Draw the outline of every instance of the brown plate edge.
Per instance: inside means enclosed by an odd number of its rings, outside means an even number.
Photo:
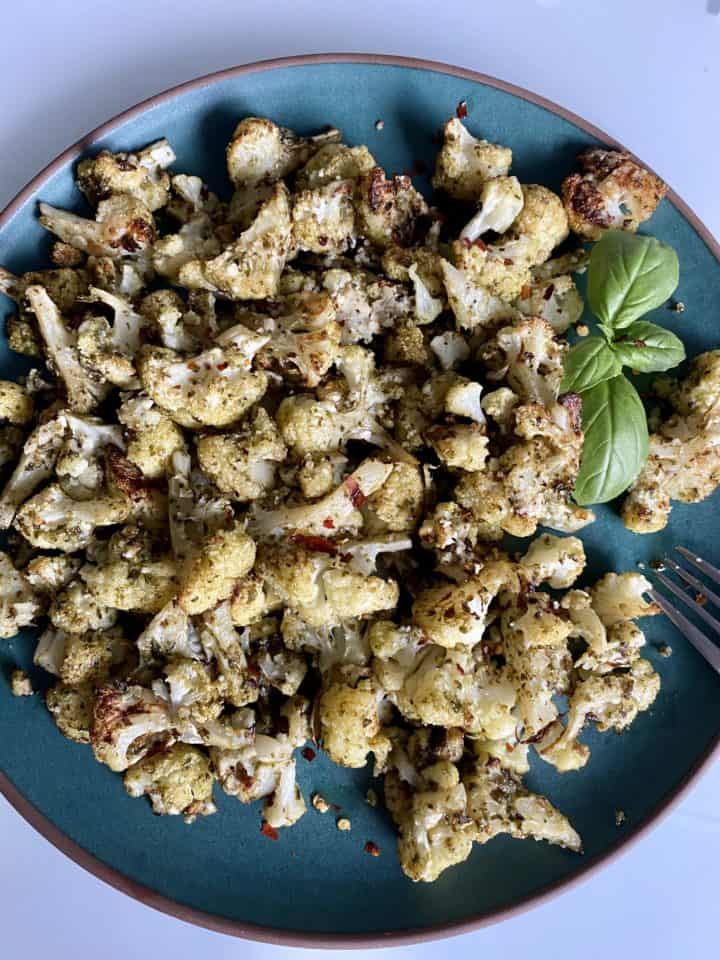
[[[506,907],[455,923],[441,924],[415,930],[350,934],[326,934],[278,929],[235,921],[178,903],[127,877],[95,857],[66,835],[25,798],[5,774],[0,771],[0,792],[20,815],[51,844],[97,878],[144,904],[175,918],[221,933],[265,943],[288,946],[337,949],[404,945],[460,935],[509,918],[541,904],[581,882],[626,851],[665,817],[715,759],[720,758],[720,737],[716,737],[679,783],[658,805],[650,816],[636,828],[623,833],[609,850],[587,861],[578,872]],[[469,69],[429,60],[389,55],[349,53],[327,53],[271,59],[233,67],[211,73],[172,87],[139,103],[97,127],[61,153],[34,177],[10,202],[0,214],[0,230],[51,175],[83,153],[91,143],[147,110],[190,90],[241,75],[310,64],[333,63],[377,64],[438,72],[490,86],[535,104],[569,121],[602,142],[635,155],[601,129],[555,103],[518,86]],[[667,197],[691,225],[720,263],[720,245],[693,210],[670,188]]]

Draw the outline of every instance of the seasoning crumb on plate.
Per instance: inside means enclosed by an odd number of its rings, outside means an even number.
[[[318,812],[322,813],[326,813],[330,809],[330,805],[328,803],[320,794],[317,793],[312,796],[312,805]]]
[[[672,649],[668,644],[663,644],[658,647],[658,652],[661,656],[665,658],[669,658],[672,654]]]
[[[364,847],[364,852],[374,857],[380,856],[380,849],[375,843],[371,841],[367,841]]]
[[[384,128],[384,120],[380,119],[377,119],[374,125],[376,130],[381,132]]]
[[[11,690],[13,695],[17,697],[30,696],[34,694],[30,679],[26,673],[22,669],[17,669],[12,672],[11,679]]]
[[[615,820],[616,826],[621,826],[625,823],[626,819],[626,815],[624,811],[618,808],[615,812]]]
[[[372,788],[368,788],[366,795],[366,802],[372,807],[376,807],[378,803],[378,799],[377,794]]]
[[[336,822],[336,826],[339,831],[345,832],[351,830],[351,821],[346,817],[339,817]]]
[[[586,337],[589,333],[589,327],[585,324],[578,324],[576,327],[576,332],[578,336],[582,337]]]

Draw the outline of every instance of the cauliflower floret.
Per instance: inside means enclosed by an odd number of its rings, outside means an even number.
[[[582,317],[584,304],[572,278],[567,275],[558,275],[549,280],[544,280],[526,285],[521,289],[520,294],[514,305],[522,314],[531,317],[538,317],[550,324],[556,334],[563,334]]]
[[[40,604],[29,581],[24,574],[16,569],[10,557],[0,550],[0,639],[15,637],[25,627],[31,625],[33,621],[41,612]]]
[[[152,250],[152,265],[157,273],[177,283],[181,268],[187,263],[194,260],[205,261],[217,256],[222,251],[222,244],[215,229],[215,220],[222,209],[216,196],[210,192],[200,178],[178,175],[171,180],[176,198],[173,203],[171,212],[181,220],[182,224],[177,233],[171,233],[157,239]]]
[[[421,546],[435,551],[440,564],[460,565],[473,564],[479,540],[499,540],[502,536],[502,529],[494,530],[475,522],[471,511],[461,508],[456,502],[439,502],[431,512],[426,514],[419,531]]]
[[[82,565],[82,559],[65,555],[37,555],[29,562],[23,571],[35,594],[45,600],[53,597],[66,587],[75,576]]]
[[[63,415],[57,415],[36,427],[26,441],[18,461],[0,496],[0,528],[7,529],[12,523],[18,507],[45,481],[51,477],[61,449],[65,440],[66,423]]]
[[[90,412],[107,394],[109,385],[100,376],[86,369],[82,364],[78,346],[78,334],[68,329],[57,307],[43,286],[29,286],[26,292],[27,299],[36,317],[48,360],[52,368],[56,371],[63,383],[67,394],[69,407],[80,414]]]
[[[156,614],[174,597],[178,590],[178,572],[175,558],[168,554],[155,557],[142,557],[128,560],[120,559],[113,560],[100,566],[87,566],[81,571],[81,575],[94,599],[100,604],[114,609],[140,613]]]
[[[96,759],[116,772],[124,771],[160,745],[168,745],[173,741],[172,725],[167,704],[149,690],[137,685],[124,684],[104,685],[97,691],[93,707],[93,717],[90,739]]]
[[[88,290],[88,276],[86,271],[66,268],[29,271],[17,276],[0,266],[0,292],[16,302],[21,311],[20,323],[28,319],[24,310],[24,305],[27,289],[32,286],[40,286],[44,288],[61,313],[72,312],[79,307]],[[38,351],[29,355],[39,355]]]
[[[613,624],[607,631],[606,642],[602,648],[598,650],[591,645],[587,651],[575,662],[576,669],[599,675],[605,674],[618,669],[628,668],[640,657],[640,651],[645,644],[645,637],[642,631],[632,621],[622,620]]]
[[[87,685],[70,687],[59,681],[47,691],[45,699],[48,710],[61,733],[67,738],[80,743],[90,743],[90,729],[92,724],[94,695],[91,685]]]
[[[199,661],[175,656],[162,667],[163,678],[152,681],[152,691],[169,705],[170,715],[173,723],[182,733],[183,741],[195,743],[203,740],[203,728],[210,725],[218,719],[223,709],[222,689],[213,677],[209,665]]]
[[[259,688],[260,684],[255,670],[249,669],[246,653],[246,633],[238,634],[233,623],[230,604],[226,601],[203,613],[199,636],[205,655],[214,658],[217,668],[217,683],[225,700],[236,707],[242,707],[257,700],[260,692]],[[274,679],[278,679],[278,673],[283,671],[286,678],[293,672],[290,663],[276,663],[272,660],[264,666],[275,666]]]
[[[465,201],[475,201],[480,195],[485,182],[495,177],[507,177],[512,161],[512,151],[508,148],[473,137],[459,119],[451,118],[445,123],[443,145],[437,156],[435,171],[432,182],[436,189],[442,190],[454,199]]]
[[[318,150],[296,174],[296,185],[299,190],[312,189],[340,181],[354,180],[363,174],[370,172],[377,164],[365,145],[352,147],[339,143],[327,143]]]
[[[51,484],[25,502],[15,517],[15,526],[32,546],[42,549],[57,549],[71,554],[88,546],[97,527],[121,523],[129,517],[132,503],[126,498],[107,493],[96,496],[93,500],[80,501],[67,496],[58,484]]]
[[[499,429],[501,433],[506,435],[512,432],[514,425],[514,411],[520,403],[520,399],[509,387],[501,387],[486,394],[481,401],[481,406],[483,410],[491,419]]]
[[[178,283],[192,289],[204,289],[236,300],[259,299],[275,296],[280,276],[292,250],[292,229],[288,191],[284,184],[277,183],[252,222],[237,238],[218,255],[211,259],[192,259],[183,264],[178,271]]]
[[[212,797],[214,779],[209,758],[201,749],[185,744],[174,744],[164,751],[151,754],[133,765],[124,775],[125,788],[130,796],[138,798],[146,793],[151,801],[154,814],[183,815],[186,823],[190,823],[198,816],[204,816],[217,812]]]
[[[550,408],[557,398],[563,374],[563,365],[568,346],[566,342],[557,339],[552,326],[540,318],[532,317],[519,320],[511,326],[502,328],[495,337],[481,348],[481,356],[489,371],[489,377],[494,380],[505,378],[510,388],[525,401],[541,403]]]
[[[173,553],[180,567],[193,556],[198,544],[202,542],[212,533],[231,524],[233,519],[233,513],[230,503],[205,477],[200,471],[192,471],[189,454],[177,451],[171,459],[171,468],[168,479],[169,529]]]
[[[21,384],[10,381],[0,380],[0,420],[14,425],[24,425],[32,420],[34,408],[33,398]]]
[[[355,683],[333,682],[324,692],[319,701],[319,718],[323,747],[332,761],[342,766],[354,768],[364,767],[370,752],[374,753],[376,766],[382,768],[391,747],[391,741],[382,731],[379,715],[379,705],[384,693],[369,679],[360,679]]]
[[[68,412],[64,416],[69,435],[62,448],[55,467],[58,482],[64,493],[78,500],[88,500],[96,496],[103,484],[104,476],[102,458],[107,449],[111,447],[123,450],[124,444],[120,427],[106,424],[97,418],[73,414]]]
[[[153,403],[151,398],[143,394],[135,394],[125,399],[118,409],[117,418],[125,426],[127,434],[127,447],[126,454],[129,461],[137,466],[148,479],[157,479],[166,475],[172,455],[177,451],[182,451],[185,445],[182,432],[169,416]]]
[[[545,582],[554,589],[568,588],[575,582],[585,568],[586,558],[582,541],[575,537],[559,537],[549,534],[543,534],[534,540],[520,561],[521,566],[525,569],[530,582],[535,585]]]
[[[198,631],[186,613],[179,605],[175,598],[158,611],[136,640],[138,650],[143,660],[148,661],[159,658],[183,657],[189,659],[202,659],[203,649]]]
[[[517,311],[498,297],[493,295],[482,284],[475,282],[467,272],[458,269],[446,260],[441,261],[444,282],[449,304],[455,316],[457,326],[464,330],[470,330],[479,335],[486,335],[515,318]]]
[[[430,224],[430,211],[422,195],[417,192],[408,176],[396,176],[388,181],[382,168],[376,167],[358,179],[355,196],[355,204],[358,232],[377,247],[384,248],[394,243],[403,246],[410,246],[422,239]]]
[[[650,582],[641,574],[634,572],[605,574],[591,589],[592,604],[605,626],[609,627],[618,622],[656,614],[660,612],[656,605],[646,600],[643,595],[652,589]]]
[[[447,426],[439,424],[426,431],[426,438],[446,467],[453,470],[461,470],[467,472],[483,471],[488,454],[488,438],[484,427],[477,423],[456,423]]]
[[[185,611],[192,615],[199,614],[231,596],[236,582],[249,572],[255,561],[255,543],[245,531],[243,522],[236,522],[232,529],[215,531],[197,548],[197,552],[191,557],[180,579],[179,602]]]
[[[68,686],[96,685],[100,682],[108,679],[113,668],[127,659],[131,646],[116,627],[98,633],[72,634],[65,637],[63,657],[59,669],[60,680]]]
[[[159,347],[143,347],[138,358],[138,372],[145,391],[158,406],[174,421],[184,427],[193,428],[204,426],[226,426],[240,419],[247,410],[264,395],[269,380],[263,371],[250,371],[251,357],[264,338],[257,338],[252,348],[235,346],[215,347],[188,359],[182,358],[173,351]]]
[[[72,634],[83,634],[89,631],[103,631],[113,626],[117,618],[117,611],[98,599],[84,580],[84,573],[93,568],[86,566],[81,568],[81,576],[71,582],[53,598],[48,613],[51,622],[56,629]]]
[[[443,370],[451,370],[466,361],[470,355],[470,349],[464,336],[458,332],[450,330],[437,335],[430,340],[429,346],[438,359]]]
[[[98,204],[94,220],[84,218],[70,212],[53,207],[43,202],[39,203],[40,215],[39,222],[43,227],[74,248],[94,256],[115,259],[143,252],[155,240],[155,227],[152,213],[145,204],[127,194],[116,194]]]
[[[112,326],[105,317],[91,317],[80,324],[77,335],[77,349],[82,364],[96,377],[122,389],[136,389],[138,384],[134,366],[134,358],[140,343],[140,335],[143,319],[124,298],[96,287],[90,287],[90,296],[93,301],[100,301],[112,310],[114,318]]]
[[[271,490],[275,483],[276,466],[286,458],[287,450],[271,417],[263,408],[258,408],[251,420],[233,433],[204,435],[195,440],[200,467],[221,491],[240,501],[255,500]]]
[[[102,151],[95,156],[82,160],[77,166],[77,181],[80,189],[92,204],[97,204],[112,194],[128,194],[144,204],[152,212],[167,204],[170,180],[166,170],[176,159],[174,151],[166,139],[161,139],[135,153]]]
[[[364,503],[363,510],[368,516],[365,528],[375,531],[402,532],[414,530],[419,524],[425,500],[425,488],[420,467],[407,463],[395,463],[392,472],[384,484]]]
[[[642,167],[626,153],[602,148],[589,148],[577,157],[583,173],[573,173],[565,179],[562,185],[562,194],[571,229],[585,239],[598,240],[605,230],[613,228],[634,231],[652,215],[667,191],[667,186],[654,174]]]
[[[286,176],[298,167],[304,164],[320,149],[339,142],[342,136],[338,130],[332,129],[308,138],[302,138],[290,129],[278,126],[267,118],[246,117],[237,124],[227,148],[227,166],[229,177],[236,187],[252,187],[262,183],[271,183]]]
[[[353,246],[356,240],[355,213],[353,202],[354,185],[351,180],[332,182],[301,191],[295,195],[292,212],[293,236],[297,249],[322,254],[341,254]]]
[[[402,284],[392,282],[380,276],[356,269],[351,270],[334,268],[322,274],[322,286],[331,294],[336,311],[336,320],[342,328],[342,343],[369,342],[381,329],[392,328],[400,321],[414,315],[412,297]]]
[[[479,196],[479,210],[462,230],[459,236],[461,240],[465,239],[471,243],[489,231],[500,234],[508,230],[521,212],[524,202],[523,191],[517,178],[513,176],[499,176],[486,181],[482,186]]]

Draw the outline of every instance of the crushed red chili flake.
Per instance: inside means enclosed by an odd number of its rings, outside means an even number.
[[[525,284],[521,289],[520,295],[520,299],[524,300],[529,298],[531,293],[531,289],[529,285]]]
[[[701,593],[697,593],[695,597],[695,601],[698,605],[703,606],[707,603],[707,596]]]
[[[473,241],[472,245],[484,251],[487,249],[487,246],[483,240],[479,237]]]
[[[334,529],[335,525],[333,519],[330,517],[326,517],[323,521],[323,526],[327,529]]]
[[[197,371],[198,369],[198,364],[193,360],[192,360],[187,363],[187,367],[191,370],[193,371]]]
[[[364,852],[374,857],[380,856],[380,849],[375,843],[371,841],[367,841],[364,847]]]
[[[310,747],[305,747],[301,752],[302,756],[309,762],[311,762],[315,759],[316,755],[315,751]]]
[[[263,835],[272,840],[278,840],[279,836],[278,831],[265,821],[264,820],[261,826],[260,831]]]
[[[357,509],[361,507],[367,498],[353,476],[350,476],[345,479],[344,483],[349,498],[353,506]]]
[[[467,237],[463,237],[461,240],[461,244],[462,244],[464,248],[469,249],[473,246],[471,242]]]
[[[456,115],[458,119],[463,119],[467,117],[468,113],[467,103],[465,100],[461,100],[457,105],[456,110]]]
[[[549,284],[543,294],[543,300],[547,301],[551,298],[555,288],[553,284]]]
[[[505,266],[509,266],[513,265],[513,260],[510,258],[503,258],[503,263]]]
[[[312,551],[326,553],[334,556],[337,552],[337,548],[335,544],[327,538],[317,535],[295,533],[290,536],[290,540]]]
[[[217,370],[222,371],[228,368],[229,364],[229,363],[224,361],[216,365]]]

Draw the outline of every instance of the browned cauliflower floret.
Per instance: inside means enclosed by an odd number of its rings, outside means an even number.
[[[580,320],[584,307],[583,301],[572,278],[567,275],[560,275],[548,280],[535,281],[523,287],[514,305],[525,316],[540,318],[550,324],[556,334],[565,333],[569,328]]]
[[[93,708],[93,718],[90,733],[90,739],[96,759],[106,764],[115,772],[123,772],[159,745],[169,744],[173,740],[172,726],[167,703],[148,690],[138,685],[118,684],[102,686],[96,693]]]
[[[234,300],[258,299],[275,296],[280,276],[292,249],[292,229],[288,191],[283,183],[275,185],[250,225],[218,255],[211,259],[192,259],[183,264],[178,271],[178,283],[193,289],[206,289]]]
[[[169,553],[155,557],[141,557],[129,559],[114,559],[99,566],[89,566],[83,569],[82,576],[91,594],[98,603],[114,609],[142,613],[156,613],[175,596],[178,590],[178,573],[176,561]]]
[[[420,467],[407,463],[396,463],[391,474],[381,488],[366,501],[365,510],[370,514],[370,520],[366,527],[370,530],[396,532],[413,531],[419,524],[425,498],[425,490]]]
[[[658,608],[643,597],[652,587],[649,581],[639,573],[633,572],[605,574],[593,587],[591,593],[593,606],[605,626],[609,627],[622,620],[630,620],[659,613]]]
[[[474,201],[479,197],[484,183],[492,178],[508,175],[512,160],[512,151],[508,148],[473,137],[459,119],[451,118],[445,123],[443,145],[437,157],[433,183],[434,188],[442,190],[454,199],[466,201]]]
[[[302,138],[290,129],[278,126],[267,118],[247,117],[238,123],[227,148],[227,166],[229,177],[237,187],[255,186],[261,183],[271,183],[286,176],[298,167],[307,162],[316,152],[330,144],[337,144],[341,136],[338,130],[332,129],[309,138]]]
[[[292,222],[294,242],[299,250],[322,254],[341,254],[353,246],[356,240],[355,213],[353,202],[354,185],[352,181],[331,181],[324,185],[302,190],[295,195],[292,210]]]
[[[29,543],[40,549],[57,549],[69,553],[85,548],[90,542],[96,528],[121,523],[130,515],[131,503],[127,498],[107,493],[99,495],[92,500],[76,500],[66,495],[58,484],[51,484],[25,502],[16,515],[15,525]]]
[[[258,408],[252,418],[232,433],[211,434],[199,437],[196,442],[197,455],[201,468],[221,491],[240,501],[254,500],[264,495],[274,486],[277,465],[285,459],[287,449],[271,417],[263,408]]]
[[[134,394],[126,399],[118,409],[118,418],[125,427],[127,434],[127,458],[138,467],[147,478],[156,479],[165,476],[173,452],[184,450],[184,441],[182,432],[169,416],[153,403],[151,397],[141,394]]]
[[[36,595],[44,600],[54,598],[75,576],[82,564],[82,559],[65,555],[40,555],[36,556],[28,563],[23,572],[26,578],[31,585]]]
[[[61,733],[66,737],[80,743],[89,743],[93,714],[94,694],[91,685],[75,686],[71,687],[59,681],[46,692],[46,701],[47,707]]]
[[[84,574],[93,570],[89,565],[85,565],[79,578],[75,579],[53,597],[48,613],[52,625],[57,629],[72,634],[83,634],[89,631],[103,631],[113,626],[117,618],[116,610],[98,599],[84,580]]]
[[[143,203],[151,212],[167,204],[170,180],[166,170],[175,160],[175,154],[167,140],[163,139],[153,143],[136,153],[102,151],[94,157],[87,158],[78,163],[77,174],[78,186],[92,204],[96,204],[114,194],[128,194]]]
[[[564,180],[562,187],[563,200],[568,216],[571,229],[582,237],[591,240],[598,240],[605,230],[613,228],[634,231],[652,215],[667,191],[667,186],[657,176],[641,166],[626,153],[602,148],[589,148],[577,157],[583,173],[573,173]]]
[[[21,384],[10,381],[0,380],[0,421],[16,425],[25,425],[32,419],[34,407],[33,398]]]
[[[192,556],[180,578],[179,601],[184,610],[191,615],[199,614],[231,596],[236,582],[245,576],[251,569],[255,560],[255,543],[245,531],[243,523],[238,522],[230,529],[217,531],[197,547],[197,552]]]
[[[154,813],[168,815],[182,815],[186,823],[190,823],[198,816],[204,816],[217,812],[212,797],[214,779],[209,758],[200,748],[184,744],[174,744],[165,750],[151,754],[133,765],[124,775],[125,788],[131,797],[149,796]]]
[[[30,583],[24,574],[16,569],[9,555],[0,550],[0,639],[13,637],[25,627],[30,625],[41,612],[41,605]]]
[[[422,195],[417,192],[408,176],[396,176],[388,181],[382,168],[376,167],[357,180],[355,199],[358,232],[373,244],[381,248],[394,244],[409,246],[421,239],[429,227],[429,209]]]
[[[334,182],[352,180],[370,171],[377,165],[366,146],[351,147],[340,143],[328,143],[320,147],[296,175],[296,185],[299,190],[314,189]]]
[[[531,583],[535,585],[545,582],[554,589],[564,589],[570,587],[580,575],[585,567],[586,559],[582,541],[575,537],[557,537],[550,534],[543,534],[533,541],[520,562]]]
[[[391,746],[389,739],[382,731],[379,715],[379,705],[384,693],[369,679],[359,679],[356,683],[334,682],[323,693],[319,701],[319,718],[323,747],[332,761],[342,766],[357,768],[365,766],[370,752],[374,754],[376,767],[382,768]]]
[[[55,208],[45,203],[40,203],[40,224],[67,244],[91,255],[115,259],[141,253],[152,244],[155,238],[155,226],[152,213],[145,204],[128,194],[115,194],[99,202],[94,220],[86,219],[68,211]]]

